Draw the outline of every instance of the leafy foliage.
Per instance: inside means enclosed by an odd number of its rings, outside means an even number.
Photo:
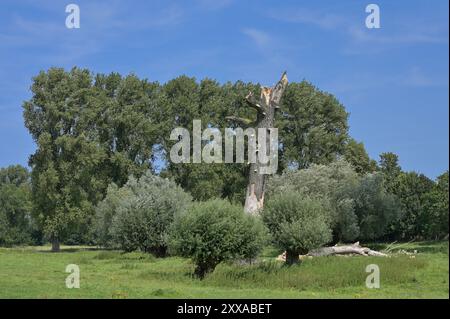
[[[304,195],[311,196],[320,199],[328,209],[331,219],[334,241],[349,241],[357,239],[369,240],[381,238],[390,232],[390,225],[398,219],[400,212],[399,202],[396,197],[385,190],[383,175],[378,173],[361,175],[357,174],[352,165],[343,160],[339,160],[328,165],[312,165],[307,169],[296,171],[286,171],[280,176],[276,176],[271,179],[268,186],[268,196],[269,200],[272,195],[287,192],[292,190]]]
[[[0,169],[0,246],[9,246],[21,244],[32,244],[33,226],[30,215],[31,211],[31,203],[30,198],[31,193],[29,179],[29,173],[24,167],[18,165]]]
[[[225,200],[214,199],[204,202],[197,203],[189,209],[187,213],[177,216],[172,228],[170,240],[170,248],[172,252],[187,257],[191,257],[196,265],[196,273],[199,277],[203,278],[206,273],[213,271],[218,264],[224,261],[242,258],[250,259],[256,257],[261,250],[265,240],[265,229],[260,220],[252,216],[244,214],[241,206],[232,204]]]
[[[347,144],[346,143],[344,154],[345,160],[349,162],[354,168],[357,173],[362,174],[373,172],[377,169],[377,163],[369,157],[362,142],[358,143],[355,139],[350,138]]]
[[[335,241],[343,240],[346,241],[353,240],[359,236],[359,228],[358,219],[354,210],[354,191],[358,186],[360,178],[351,165],[343,160],[339,160],[328,165],[311,165],[310,168],[301,170],[287,170],[282,175],[274,176],[268,183],[268,200],[275,194],[280,194],[291,191],[294,191],[304,195],[320,198],[323,204],[328,207]]]
[[[355,191],[354,197],[355,201],[355,212],[358,217],[360,233],[359,239],[368,241],[381,238],[388,234],[392,230],[388,227],[400,218],[401,209],[399,201],[393,194],[389,194],[385,189],[384,184],[383,175],[378,173],[374,174],[368,174],[363,177]]]
[[[130,174],[140,175],[152,166],[150,162],[153,148],[158,142],[155,136],[159,129],[160,119],[154,111],[158,100],[156,94],[159,85],[140,80],[135,76],[131,75],[124,78],[117,74],[93,76],[89,71],[73,68],[69,73],[59,68],[52,68],[34,77],[31,89],[33,94],[32,98],[23,104],[25,124],[37,145],[37,151],[31,156],[32,178],[33,208],[35,218],[44,230],[48,238],[56,242],[72,237],[85,242],[88,238],[83,238],[94,212],[94,207],[104,196],[109,182],[115,182],[121,187]]]
[[[339,155],[343,155],[345,148],[345,143],[348,137],[348,114],[336,98],[330,94],[320,91],[311,84],[306,81],[298,83],[294,82],[289,84],[284,94],[281,104],[281,112],[278,113],[278,117],[275,125],[279,128],[280,142],[282,146],[280,160],[286,165],[294,163],[301,169],[306,168],[313,163],[320,164],[327,164],[337,159]]]
[[[385,182],[386,188],[390,193],[395,193],[396,181],[402,170],[398,162],[399,158],[395,153],[388,152],[380,154],[380,170],[384,175]]]
[[[431,191],[424,195],[423,214],[423,219],[422,217],[424,235],[428,238],[435,239],[443,238],[449,234],[449,175],[448,171],[438,177],[436,183]]]
[[[395,182],[395,187],[394,191],[397,197],[400,199],[402,207],[402,215],[401,217],[394,227],[397,236],[403,239],[413,239],[417,237],[423,237],[426,233],[426,212],[424,208],[424,204],[428,193],[434,188],[434,182],[422,174],[419,174],[415,172],[401,172]]]
[[[102,196],[105,185],[99,172],[101,172],[100,166],[105,158],[103,153],[98,148],[95,133],[90,130],[96,119],[96,110],[101,103],[99,95],[92,89],[92,77],[88,71],[74,68],[70,73],[60,69],[49,69],[48,73],[42,72],[33,79],[32,91],[33,95],[30,101],[24,102],[24,112],[25,124],[37,145],[37,152],[29,158],[32,169],[32,193],[34,214],[37,221],[43,226],[47,237],[56,242],[66,236],[69,231],[87,224],[93,211],[93,206]]]
[[[294,192],[283,192],[285,193],[275,195],[267,203],[262,215],[264,223],[266,224],[273,238],[275,244],[286,251],[286,262],[289,263],[297,262],[299,254],[305,254],[310,250],[319,247],[332,239],[332,232],[330,226],[330,217],[329,213],[321,200],[315,198],[307,197],[302,194]]]
[[[260,85],[240,81],[222,84],[207,78],[200,81],[186,76],[181,76],[162,84],[139,78],[133,74],[125,76],[115,73],[107,74],[92,74],[89,70],[74,68],[68,72],[58,68],[52,68],[33,77],[31,98],[23,104],[25,124],[37,146],[36,152],[30,157],[31,175],[31,198],[27,210],[32,212],[30,219],[38,237],[40,232],[57,244],[61,241],[74,244],[91,242],[90,227],[94,225],[97,240],[103,245],[111,243],[110,225],[125,198],[129,199],[127,211],[137,219],[148,218],[152,213],[143,214],[142,203],[129,197],[128,192],[121,188],[132,174],[137,179],[149,170],[171,179],[198,200],[204,201],[213,198],[224,198],[237,203],[243,203],[249,166],[245,164],[214,164],[203,166],[171,163],[166,156],[175,142],[169,139],[170,131],[178,125],[192,130],[192,120],[201,119],[204,127],[236,127],[237,123],[225,117],[232,115],[245,118],[255,118],[254,110],[248,107],[243,98],[250,91],[258,95],[261,89]],[[448,198],[442,190],[440,180],[435,183],[425,177],[403,172],[394,153],[381,153],[379,167],[369,157],[362,143],[357,142],[348,135],[348,115],[343,105],[332,95],[321,91],[306,81],[288,84],[274,124],[279,128],[280,147],[279,154],[279,171],[293,170],[271,180],[278,193],[289,189],[320,199],[330,214],[334,241],[385,236],[402,239],[418,237],[434,238],[444,236],[446,229]],[[20,172],[10,173],[10,181],[3,194],[6,202],[19,198],[13,186],[23,177]],[[395,198],[388,194],[394,194],[402,204],[403,216],[395,222]],[[2,213],[2,224],[11,223],[11,213]],[[366,175],[377,170],[382,173],[383,178]],[[107,200],[97,206],[106,196]]]
[[[104,199],[95,207],[95,215],[93,219],[92,230],[95,243],[104,247],[109,248],[114,247],[113,236],[112,238],[111,229],[113,219],[123,201],[129,196],[133,196],[132,191],[126,186],[119,188],[116,184],[112,183],[108,187],[107,193]]]
[[[99,242],[107,246],[116,246],[126,251],[140,250],[146,252],[150,252],[158,256],[166,255],[169,228],[176,215],[181,213],[190,205],[191,197],[172,181],[154,175],[149,171],[138,179],[131,177],[125,186],[119,189],[114,185],[110,186],[107,197],[98,205],[96,215],[96,226]]]

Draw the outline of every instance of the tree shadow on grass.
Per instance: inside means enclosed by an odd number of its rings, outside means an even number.
[[[110,250],[110,249],[99,247],[61,247],[59,251],[57,252],[50,251],[52,250],[48,248],[41,248],[36,250],[37,252],[44,253],[72,253],[84,251],[101,251]]]

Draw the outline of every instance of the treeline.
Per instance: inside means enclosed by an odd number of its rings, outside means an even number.
[[[133,199],[129,190],[142,176],[157,175],[172,181],[171,188],[187,192],[178,199],[185,202],[222,198],[239,205],[244,201],[248,166],[244,164],[173,164],[166,158],[174,142],[169,139],[171,129],[181,126],[191,130],[193,119],[201,119],[204,127],[234,127],[239,124],[227,120],[228,115],[254,119],[253,111],[245,105],[243,97],[250,91],[259,94],[260,85],[240,82],[220,84],[210,78],[198,82],[193,78],[182,76],[163,84],[140,79],[134,75],[122,76],[115,73],[103,75],[75,68],[68,72],[58,68],[53,68],[33,78],[31,99],[23,103],[25,124],[37,145],[37,150],[29,159],[30,173],[18,166],[2,169],[0,181],[0,245],[52,242],[55,248],[62,242],[70,244],[111,244],[145,250],[150,248],[129,243],[128,237],[119,237],[120,232],[134,234],[127,227],[140,224],[139,219],[125,223],[123,212],[134,207],[139,217],[143,201]],[[277,196],[276,188],[291,187],[289,191],[318,199],[333,216],[329,241],[361,239],[387,239],[440,238],[448,235],[448,171],[434,181],[414,172],[403,172],[399,166],[397,156],[392,153],[381,154],[379,163],[370,158],[362,145],[348,135],[348,114],[336,98],[304,82],[290,83],[283,97],[276,120],[280,138],[279,175],[272,178],[268,198]],[[155,208],[154,216],[165,216]],[[154,242],[141,237],[138,242]],[[156,186],[153,191],[163,196]],[[166,247],[158,253],[165,253]]]

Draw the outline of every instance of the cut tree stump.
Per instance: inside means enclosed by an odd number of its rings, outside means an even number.
[[[328,256],[337,255],[352,255],[371,256],[388,257],[388,255],[371,249],[367,247],[362,247],[359,242],[349,245],[326,247],[321,248],[312,250],[306,255],[299,255],[300,260],[310,257]],[[278,256],[277,260],[285,261],[286,255],[286,251],[284,253]]]

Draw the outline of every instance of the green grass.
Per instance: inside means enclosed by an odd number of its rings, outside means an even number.
[[[50,253],[48,247],[0,248],[0,298],[449,298],[449,273],[448,242],[418,242],[390,246],[386,244],[373,244],[369,246],[378,249],[390,249],[392,254],[391,258],[369,257],[319,257],[306,260],[299,266],[286,267],[273,259],[279,252],[272,248],[266,248],[260,262],[252,265],[221,264],[201,282],[192,276],[194,266],[188,259],[176,257],[158,258],[139,252],[129,253],[107,250],[100,250],[90,247],[64,247],[60,253]],[[81,289],[68,289],[65,285],[65,267],[69,264],[79,264],[81,275]],[[365,287],[366,274],[365,269],[368,264],[375,264],[379,265],[381,287],[377,289],[369,289]],[[400,250],[417,251],[414,256],[396,253]]]

